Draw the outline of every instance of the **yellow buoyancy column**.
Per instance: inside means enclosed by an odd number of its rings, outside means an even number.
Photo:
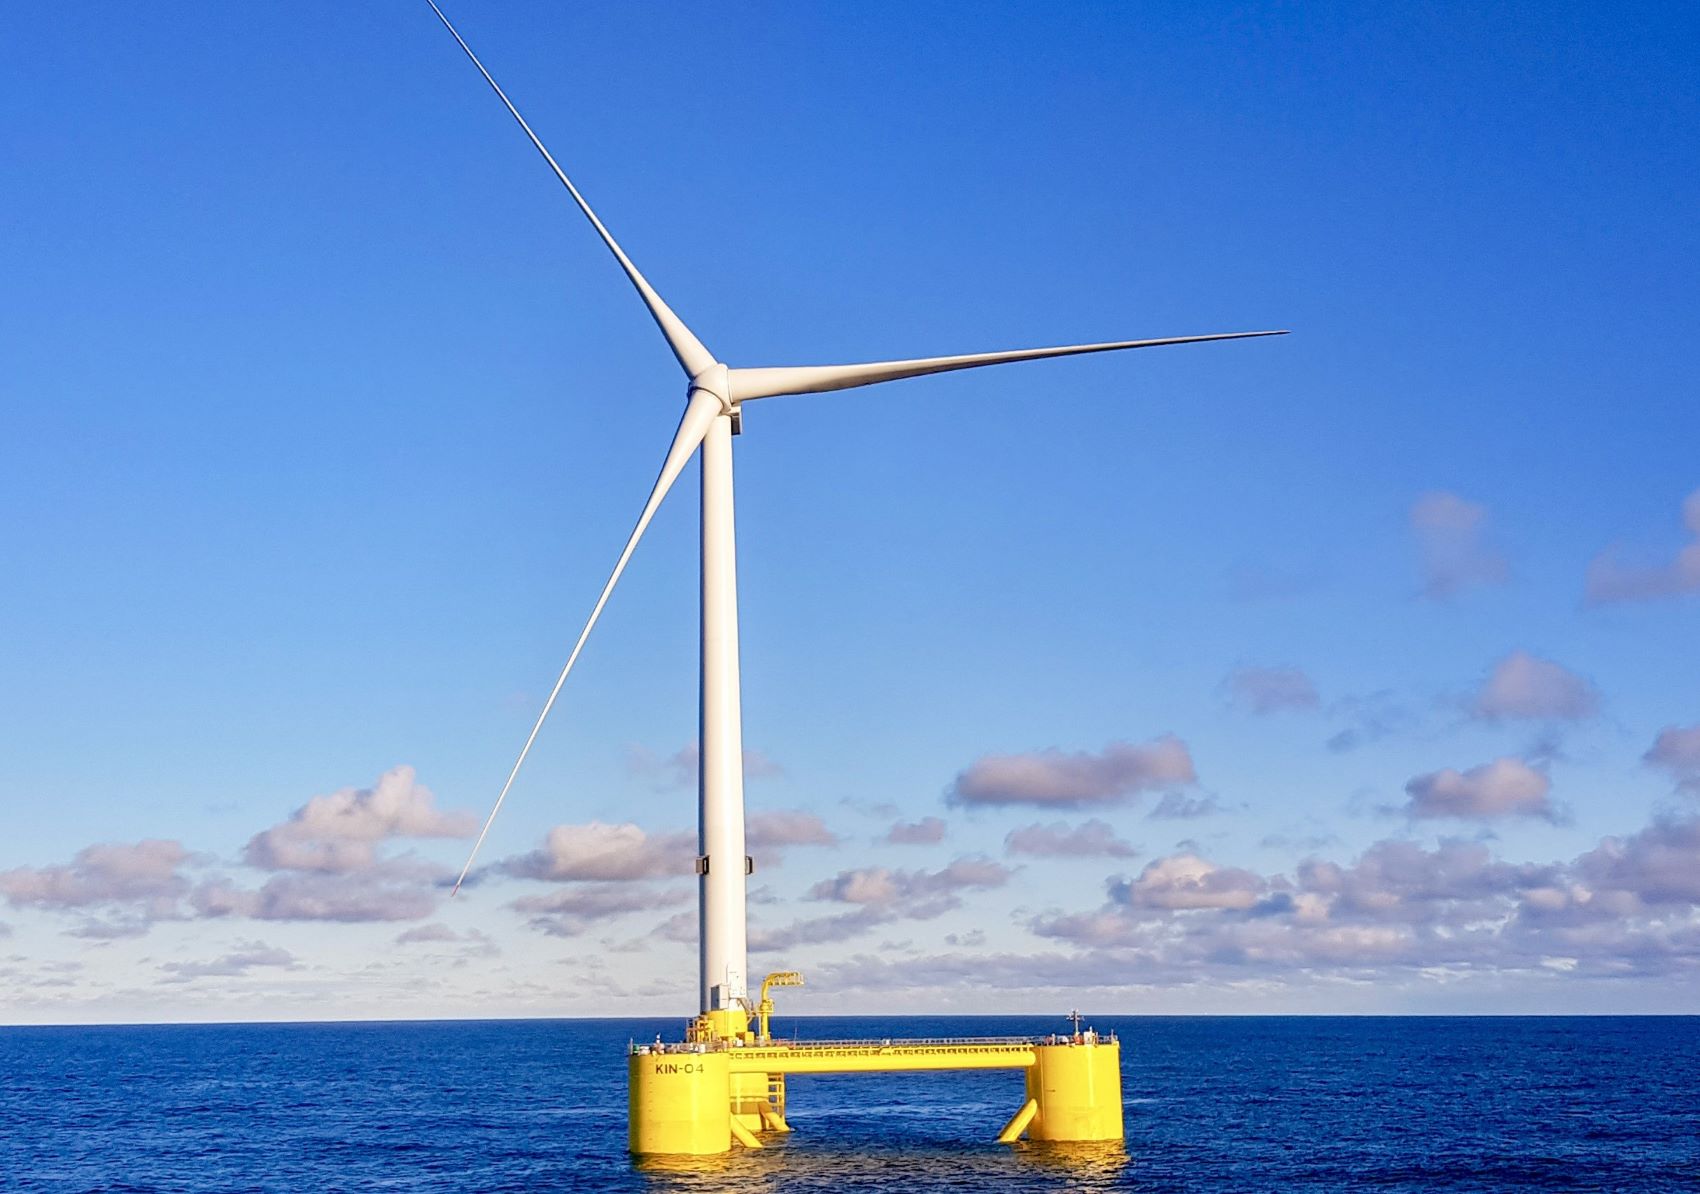
[[[629,1145],[631,1153],[643,1155],[664,1154],[708,1155],[727,1152],[732,1144],[730,1076],[725,1052],[634,1052],[629,1058]]]
[[[1027,1095],[1038,1107],[1027,1126],[1028,1138],[1037,1141],[1090,1141],[1121,1140],[1124,1136],[1119,1041],[1097,1039],[1089,1032],[1080,1043],[1035,1046],[1036,1063],[1027,1070]]]

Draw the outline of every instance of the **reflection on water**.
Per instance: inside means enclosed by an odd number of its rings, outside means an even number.
[[[1065,1143],[1057,1142],[1022,1142],[1012,1146],[1016,1156],[1035,1169],[1052,1172],[1070,1179],[1070,1188],[1087,1190],[1112,1188],[1132,1162],[1123,1141]]]
[[[1060,1189],[1090,1191],[1118,1189],[1133,1163],[1122,1143],[1019,1143],[1011,1147],[988,1143],[965,1143],[950,1147],[918,1148],[887,1144],[855,1149],[821,1139],[801,1139],[796,1136],[763,1139],[767,1147],[757,1153],[737,1149],[720,1156],[633,1159],[633,1167],[655,1194],[706,1194],[723,1191],[741,1194],[785,1194],[790,1191],[880,1189],[898,1191],[920,1188],[979,1190]]]

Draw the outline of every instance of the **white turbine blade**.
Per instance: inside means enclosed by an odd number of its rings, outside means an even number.
[[[755,368],[730,369],[730,400],[737,402],[773,396],[825,392],[962,369],[1055,357],[1169,345],[1288,334],[1285,330],[1217,334],[1068,346],[850,365]]]
[[[703,390],[693,392],[660,472],[642,512],[562,670],[499,794],[497,799],[451,892],[451,896],[458,892],[501,807],[581,651],[639,541],[668,491],[722,409],[719,399]]]
[[[427,0],[434,12],[481,74],[542,156],[613,254],[639,294],[687,375],[693,378],[715,363],[713,356],[700,341],[661,298],[624,252],[578,190],[472,50],[433,0]]]

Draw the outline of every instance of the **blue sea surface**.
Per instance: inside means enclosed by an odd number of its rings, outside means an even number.
[[[626,1154],[626,1043],[679,1034],[679,1020],[567,1020],[22,1028],[0,1030],[0,1189],[43,1192],[432,1191],[713,1191],[1122,1190],[1183,1191],[1700,1190],[1700,1018],[1232,1018],[1096,1017],[1123,1039],[1126,1147],[997,1145],[992,1138],[1023,1100],[1021,1072],[793,1077],[788,1116],[796,1131],[764,1150],[708,1160],[636,1163]],[[1058,1031],[1057,1019],[987,1017],[785,1018],[775,1027],[804,1038],[1000,1035]]]

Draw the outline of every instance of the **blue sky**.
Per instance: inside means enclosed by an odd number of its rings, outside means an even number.
[[[1693,13],[1646,7],[947,5],[461,5],[447,10],[651,279],[716,354],[734,365],[829,362],[1284,326],[1289,338],[1026,365],[752,406],[737,450],[746,742],[767,761],[748,786],[751,814],[772,814],[754,923],[812,983],[787,1004],[806,1010],[1691,1011],[1700,937],[1700,796],[1700,533],[1683,508],[1700,486],[1695,409],[1700,122]],[[0,1017],[41,1020],[690,1012],[695,962],[666,860],[695,803],[674,762],[695,736],[695,495],[688,476],[655,523],[486,848],[496,871],[449,906],[433,883],[465,855],[464,820],[485,811],[651,481],[683,398],[673,361],[607,255],[423,4],[103,7],[18,13],[0,60],[7,172],[0,384],[0,802]],[[573,851],[598,841],[629,852],[625,878],[584,880]],[[1020,852],[1018,830],[1092,824],[1060,857]],[[878,838],[936,816],[940,840],[895,846]],[[1191,773],[1149,765],[1171,735]]]

